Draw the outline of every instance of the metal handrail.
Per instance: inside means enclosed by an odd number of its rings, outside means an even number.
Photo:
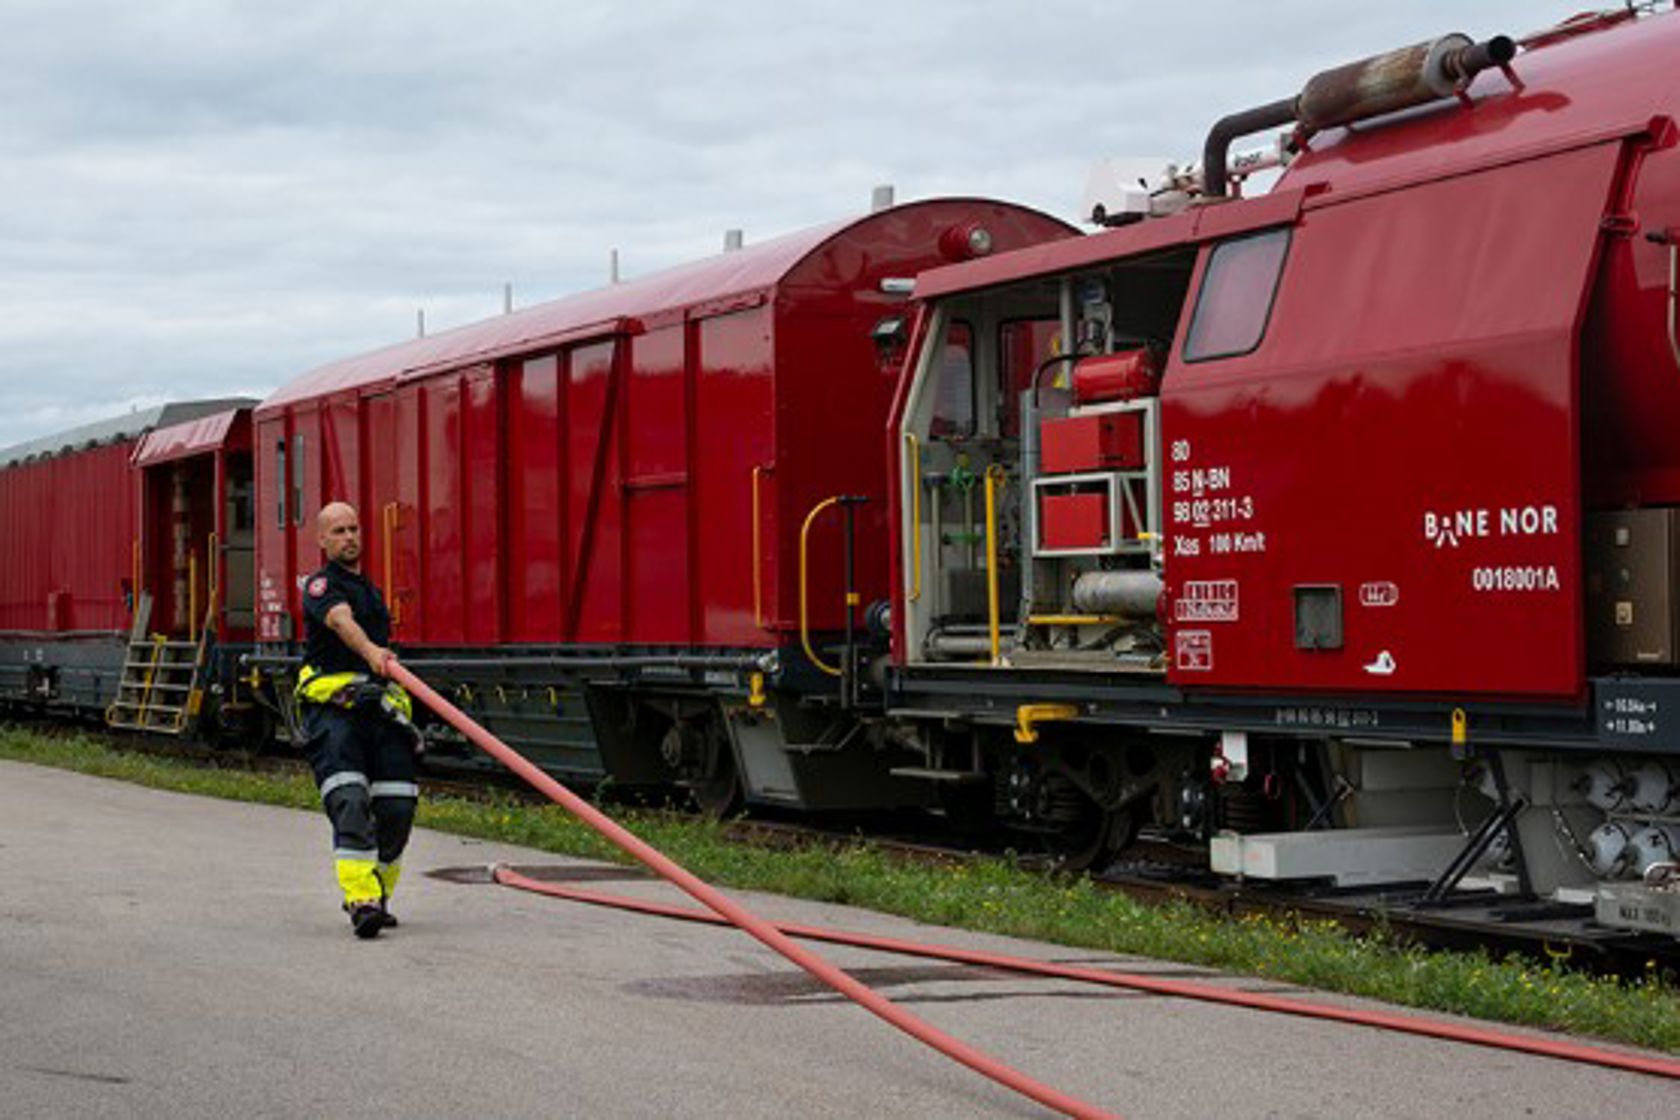
[[[991,662],[994,666],[1001,663],[1001,638],[997,544],[996,492],[1005,479],[1005,472],[1001,465],[994,463],[988,467],[985,473],[986,535],[988,613]]]
[[[800,533],[799,567],[799,621],[801,642],[806,655],[813,665],[830,676],[839,677],[843,676],[842,670],[822,660],[811,645],[809,632],[808,591],[808,538],[811,527],[817,517],[825,510],[840,503],[841,497],[837,495],[817,503],[806,516]]]
[[[752,566],[755,624],[761,629],[767,629],[763,612],[761,511],[760,482],[765,469],[762,465],[755,465],[752,470]]]
[[[383,567],[384,571],[384,590],[388,598],[392,626],[402,623],[401,600],[394,585],[394,532],[397,526],[400,507],[397,501],[385,503],[381,510]]]
[[[910,602],[918,602],[922,592],[922,544],[921,511],[922,482],[921,461],[918,438],[912,433],[906,433],[904,438],[909,449],[912,468],[912,505],[911,526],[913,562],[912,587],[908,598]]]
[[[196,551],[188,550],[188,616],[189,628],[188,635],[189,641],[196,642],[198,636],[197,625],[198,589],[197,584],[198,560]]]
[[[220,540],[218,534],[213,531],[208,534],[207,543],[207,614],[213,617],[216,610],[220,589]]]

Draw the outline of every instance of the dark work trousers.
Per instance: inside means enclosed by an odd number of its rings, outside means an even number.
[[[300,706],[307,753],[333,832],[335,868],[347,905],[383,901],[393,890],[401,871],[400,860],[412,829],[418,793],[411,729],[373,708],[348,709],[330,704],[306,703]]]

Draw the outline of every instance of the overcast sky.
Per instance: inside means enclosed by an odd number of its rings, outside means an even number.
[[[498,313],[506,281],[520,306],[604,284],[613,246],[628,277],[720,251],[724,229],[743,228],[749,242],[865,210],[874,184],[895,183],[900,201],[954,193],[1000,196],[1074,219],[1089,164],[1107,154],[1195,159],[1209,123],[1228,112],[1293,94],[1317,70],[1445,32],[1524,34],[1571,14],[1588,0],[1144,4],[1129,0],[910,0],[837,3],[424,0],[246,3],[205,0],[0,0],[0,447],[167,400],[266,392],[316,365],[412,336],[418,307],[435,331]]]

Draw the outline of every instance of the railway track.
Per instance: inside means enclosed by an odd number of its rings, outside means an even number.
[[[1635,978],[1657,970],[1680,976],[1680,941],[1653,934],[1633,934],[1596,925],[1590,907],[1502,897],[1490,892],[1461,891],[1439,905],[1422,905],[1423,883],[1352,889],[1233,880],[1213,875],[1202,866],[1200,851],[1145,833],[1120,862],[1090,877],[1096,885],[1152,905],[1179,902],[1235,918],[1253,915],[1332,923],[1358,936],[1380,936],[1430,949],[1487,952],[1495,956],[1518,954],[1542,963],[1562,961],[1589,973]],[[902,817],[846,817],[842,822],[814,823],[762,818],[738,818],[724,824],[724,835],[734,842],[778,850],[863,844],[900,859],[949,867],[988,858],[1008,858],[1025,869],[1065,875],[1052,858],[998,847],[978,848],[956,843]],[[102,739],[114,749],[216,767],[260,772],[307,773],[307,764],[296,758],[107,734]],[[476,773],[469,779],[431,773],[420,778],[425,793],[480,800],[493,797],[547,804],[509,776]]]
[[[1657,970],[1680,975],[1680,945],[1668,938],[1603,928],[1592,921],[1592,907],[1510,899],[1488,892],[1464,891],[1440,905],[1425,908],[1419,901],[1428,883],[1389,885],[1380,890],[1235,881],[1207,872],[1198,850],[1145,834],[1119,863],[1090,876],[1094,884],[1150,904],[1181,902],[1235,918],[1253,915],[1332,923],[1358,936],[1379,936],[1431,949],[1459,951],[1484,950],[1495,956],[1518,954],[1539,962],[1560,962],[1596,974],[1636,978]],[[802,845],[864,843],[903,858],[942,866],[1005,855],[1022,866],[1058,873],[1050,858],[965,848],[925,837],[871,836],[797,823],[741,819],[728,824],[728,835],[743,842],[788,849]]]

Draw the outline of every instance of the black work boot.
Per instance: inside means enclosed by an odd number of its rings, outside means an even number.
[[[382,928],[387,924],[385,912],[378,902],[363,902],[347,907],[354,934],[361,939],[371,939],[377,936]]]

